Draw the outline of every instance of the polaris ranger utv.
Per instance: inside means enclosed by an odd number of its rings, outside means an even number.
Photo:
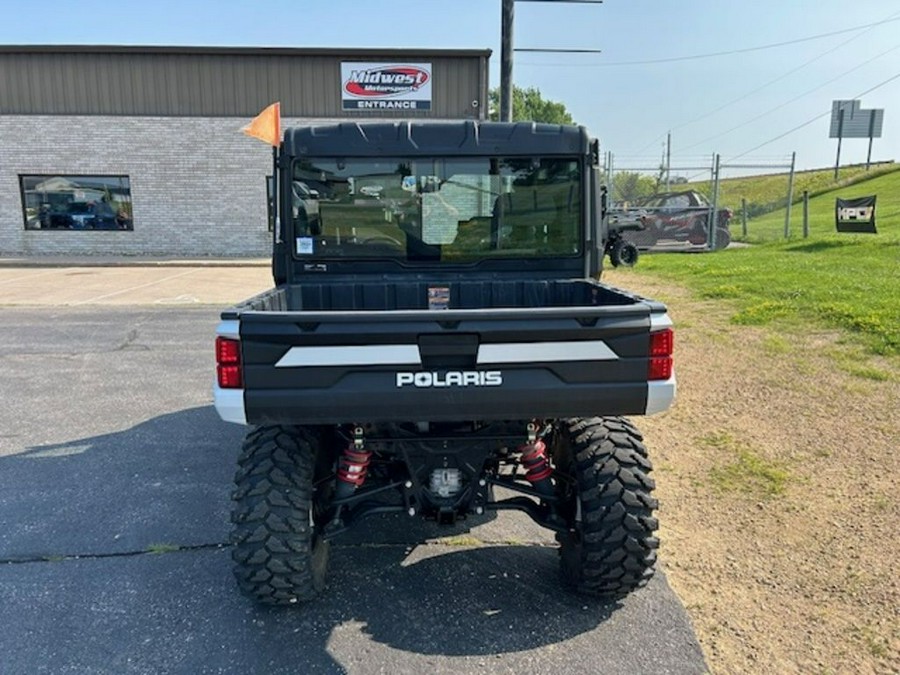
[[[672,326],[664,306],[598,282],[607,237],[597,144],[578,126],[465,122],[344,123],[287,130],[277,155],[279,225],[273,251],[274,288],[224,312],[217,332],[215,406],[223,420],[251,426],[239,460],[232,512],[235,574],[242,592],[262,603],[287,604],[311,599],[324,589],[331,539],[374,514],[393,513],[449,525],[472,514],[515,508],[557,534],[563,583],[581,592],[616,599],[646,584],[653,573],[657,544],[651,466],[639,431],[621,415],[653,414],[668,409],[675,396]]]

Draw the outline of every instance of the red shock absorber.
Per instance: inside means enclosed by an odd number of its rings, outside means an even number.
[[[535,484],[549,477],[552,473],[552,469],[548,461],[546,454],[546,444],[539,439],[531,443],[523,445],[519,449],[522,454],[521,461],[526,470],[526,479],[533,484]]]
[[[535,489],[545,495],[552,496],[554,492],[553,482],[550,478],[553,470],[547,457],[547,449],[543,440],[536,438],[537,424],[528,424],[529,442],[517,448],[521,453],[522,464],[526,471],[525,477]]]
[[[352,442],[344,451],[338,463],[337,477],[340,482],[337,488],[338,497],[347,496],[364,483],[371,458],[372,452],[365,449],[362,428],[357,426],[354,430],[354,438]]]
[[[344,451],[339,463],[337,474],[339,479],[356,487],[361,486],[365,481],[372,452],[365,450],[358,451],[354,446],[348,446]]]

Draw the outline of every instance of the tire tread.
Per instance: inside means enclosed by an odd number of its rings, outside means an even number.
[[[573,461],[572,471],[578,483],[582,518],[579,534],[563,535],[561,550],[563,581],[580,592],[612,599],[618,599],[647,584],[654,573],[659,541],[655,534],[659,524],[653,514],[659,503],[651,494],[656,484],[649,475],[652,468],[642,436],[632,423],[622,418],[580,418],[567,421],[565,431],[568,435]]]
[[[301,427],[268,426],[256,428],[248,433],[243,444],[234,481],[232,520],[234,526],[232,534],[234,574],[239,587],[245,595],[263,604],[282,605],[311,600],[322,588],[323,580],[318,578],[313,567],[313,533],[309,523],[309,511],[312,506],[312,491],[315,456],[317,445],[315,437]],[[324,541],[317,545],[328,547]]]

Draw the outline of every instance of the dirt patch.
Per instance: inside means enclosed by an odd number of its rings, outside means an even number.
[[[880,380],[854,374],[846,366],[854,351],[842,334],[820,331],[798,334],[730,324],[731,309],[724,303],[700,300],[668,282],[628,272],[605,273],[603,280],[666,302],[676,326],[676,370],[679,382],[678,400],[672,411],[639,421],[654,460],[660,511],[663,569],[692,618],[712,670],[721,673],[898,673],[900,661],[900,484],[900,373],[893,362],[880,362],[877,370],[888,378]]]

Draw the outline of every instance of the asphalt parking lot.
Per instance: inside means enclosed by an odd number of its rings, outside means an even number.
[[[311,673],[504,672],[515,673],[695,673],[707,670],[686,614],[660,573],[647,588],[614,605],[567,594],[558,586],[552,537],[520,514],[507,512],[449,531],[407,519],[378,519],[341,540],[335,548],[327,595],[309,605],[282,610],[262,610],[240,596],[231,580],[228,543],[230,483],[243,429],[219,421],[211,406],[212,343],[218,309],[269,287],[268,267],[255,263],[223,267],[210,265],[0,266],[0,398],[0,638],[0,669],[3,673],[60,672],[95,673]]]

